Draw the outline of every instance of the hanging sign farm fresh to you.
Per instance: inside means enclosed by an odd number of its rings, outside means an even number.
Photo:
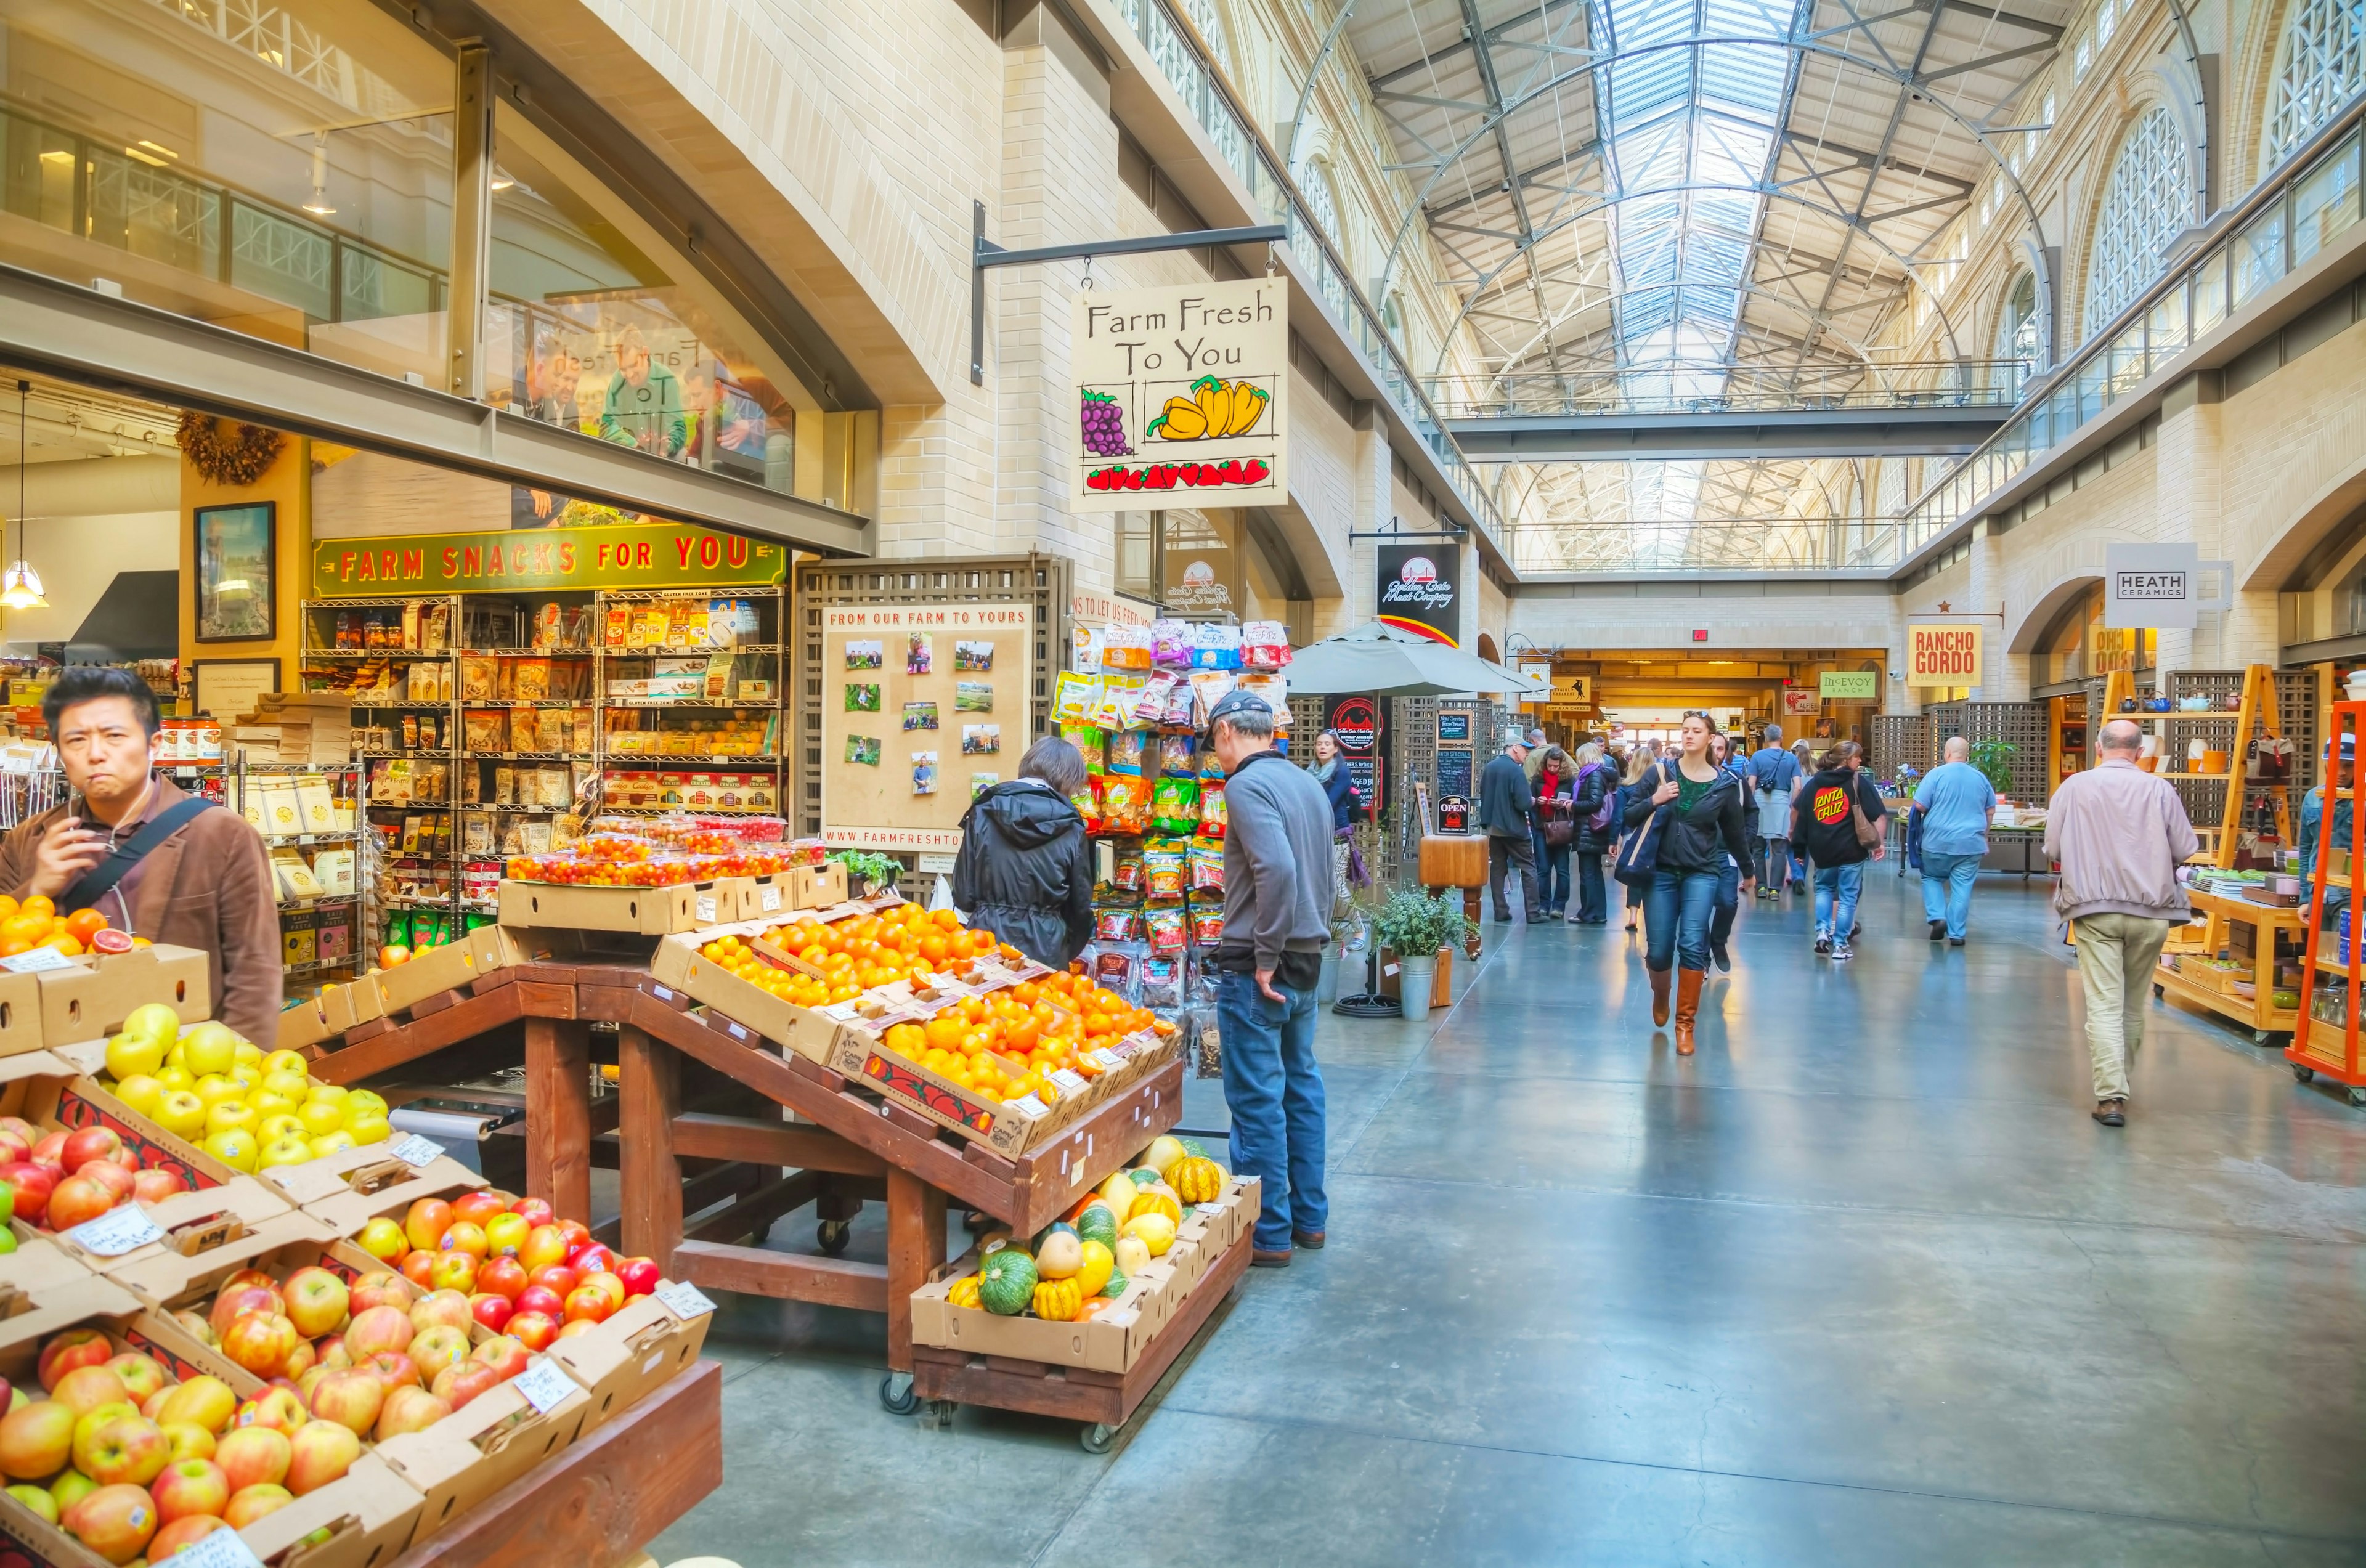
[[[1287,284],[1277,277],[1235,282],[1112,291],[1081,290],[1073,305],[1071,344],[1079,406],[1071,457],[1070,504],[1083,512],[1268,504],[1286,499]]]
[[[312,547],[311,593],[316,597],[361,597],[515,590],[573,590],[771,586],[784,581],[788,552],[780,546],[683,523],[316,539]]]

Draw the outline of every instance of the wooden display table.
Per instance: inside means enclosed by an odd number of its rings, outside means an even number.
[[[2154,979],[2155,997],[2171,996],[2211,1010],[2253,1030],[2255,1042],[2264,1043],[2274,1034],[2294,1032],[2301,1016],[2297,1008],[2280,1008],[2273,1005],[2276,933],[2304,931],[2307,923],[2306,908],[2266,906],[2197,890],[2188,890],[2191,907],[2208,917],[2198,941],[2191,938],[2163,954],[2214,954],[2225,945],[2225,928],[2233,923],[2255,928],[2254,959],[2251,976],[2255,994],[2249,998],[2206,984],[2178,970],[2158,966]]]
[[[466,1514],[431,1540],[395,1559],[388,1568],[606,1568],[625,1563],[721,1483],[723,1470],[719,1363],[702,1359],[625,1413]]]

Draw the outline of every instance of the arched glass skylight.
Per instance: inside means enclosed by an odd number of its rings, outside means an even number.
[[[2193,220],[2191,174],[2184,142],[2167,107],[2155,107],[2124,137],[2110,175],[2090,251],[2083,316],[2085,335],[2092,336],[2119,314],[2158,276],[2165,245]]]
[[[2270,95],[2268,123],[2262,147],[2261,172],[2266,173],[2366,87],[2366,0],[2298,0],[2288,18]]]

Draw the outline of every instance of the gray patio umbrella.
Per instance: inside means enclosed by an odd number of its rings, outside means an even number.
[[[1470,692],[1507,692],[1523,694],[1546,689],[1546,684],[1458,649],[1375,620],[1355,630],[1295,650],[1285,675],[1292,694],[1369,693],[1390,695],[1431,695]]]

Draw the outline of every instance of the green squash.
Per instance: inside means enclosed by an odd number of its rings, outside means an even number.
[[[1186,1136],[1178,1139],[1188,1156],[1194,1157],[1210,1157],[1204,1146],[1197,1139]]]
[[[1039,1277],[1032,1258],[1016,1247],[1006,1247],[985,1258],[979,1273],[979,1302],[990,1314],[1015,1316],[1027,1312]]]
[[[1144,1188],[1155,1185],[1162,1181],[1163,1178],[1157,1170],[1147,1168],[1138,1168],[1129,1170],[1126,1174],[1137,1188]]]
[[[1110,1279],[1100,1292],[1101,1297],[1115,1299],[1122,1296],[1128,1285],[1127,1276],[1112,1269]]]
[[[1118,1232],[1117,1221],[1113,1210],[1106,1203],[1097,1202],[1087,1207],[1078,1217],[1075,1227],[1081,1240],[1097,1240],[1113,1251]]]

